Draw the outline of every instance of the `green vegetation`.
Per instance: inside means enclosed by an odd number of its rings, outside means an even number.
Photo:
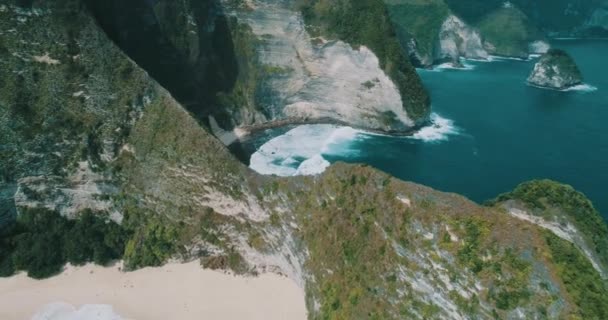
[[[119,225],[89,211],[83,212],[76,220],[69,220],[52,211],[44,209],[24,209],[15,223],[0,234],[0,276],[10,276],[16,271],[22,270],[27,271],[29,276],[35,278],[44,278],[60,272],[64,264],[69,262],[78,266],[91,261],[103,265],[122,257],[126,240],[131,234]]]
[[[582,74],[575,62],[573,58],[565,51],[560,49],[550,49],[546,54],[541,57],[540,63],[550,66],[554,66],[558,67],[562,76],[566,76],[582,82],[583,78]],[[553,76],[553,68],[547,68],[547,77]]]
[[[559,277],[564,284],[569,296],[577,307],[581,319],[608,319],[608,285],[606,281],[602,280],[587,258],[580,251],[580,250],[570,243],[561,239],[549,231],[545,231],[545,239],[551,253],[550,259],[556,266],[557,272]]]
[[[402,47],[407,48],[407,44],[413,37],[417,43],[417,50],[423,60],[419,63],[433,63],[433,58],[435,45],[439,41],[438,36],[443,23],[450,13],[448,6],[441,0],[384,0],[387,6],[390,17],[394,24]]]
[[[533,24],[544,31],[553,32],[558,32],[562,34],[573,34],[582,26],[591,14],[594,9],[602,6],[602,0],[573,1],[571,0],[539,0],[535,1],[523,0],[510,0],[509,2],[521,10],[531,19]],[[444,0],[455,14],[462,18],[470,24],[476,24],[487,15],[503,6],[505,0]]]
[[[604,265],[608,265],[608,226],[594,207],[589,199],[569,185],[562,184],[548,180],[538,180],[524,183],[517,186],[514,191],[500,195],[496,199],[489,202],[492,205],[509,200],[519,200],[536,212],[530,212],[549,217],[556,215],[561,216],[565,216],[570,222],[574,224],[592,246]]]
[[[405,51],[401,46],[395,33],[394,28],[385,5],[382,0],[362,0],[358,1],[344,0],[337,1],[327,0],[302,0],[300,6],[306,23],[312,35],[321,35],[342,40],[355,47],[365,46],[374,52],[380,61],[380,66],[395,83],[401,94],[404,107],[409,116],[417,122],[426,121],[430,112],[430,98],[409,60]]]
[[[179,238],[178,228],[164,220],[162,217],[148,217],[146,223],[142,223],[141,218],[137,219],[137,222],[127,220],[126,224],[134,225],[135,231],[131,239],[127,242],[124,254],[125,263],[125,267],[130,270],[150,266],[159,266],[166,262],[177,250],[177,242]]]
[[[471,24],[475,24],[486,15],[495,10],[499,8],[504,2],[504,0],[444,0],[455,14]]]
[[[481,248],[481,241],[487,237],[487,227],[479,220],[468,219],[463,222],[463,225],[465,233],[462,246],[457,253],[457,258],[475,273],[481,272],[484,266],[484,263],[481,258],[483,254]]]
[[[533,25],[525,14],[515,7],[503,7],[492,12],[480,21],[478,25],[481,34],[490,45],[488,47],[490,53],[500,55],[527,58],[529,49],[528,48],[530,42],[544,38]]]

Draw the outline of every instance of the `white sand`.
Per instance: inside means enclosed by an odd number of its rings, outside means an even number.
[[[73,306],[78,309],[89,308],[91,304],[111,305],[114,313],[125,319],[145,320],[164,319],[262,319],[266,320],[279,319],[306,319],[306,313],[304,293],[295,283],[287,278],[272,274],[265,274],[258,277],[239,277],[209,270],[202,269],[196,261],[188,264],[170,264],[160,268],[148,268],[128,273],[120,272],[118,266],[107,268],[90,265],[82,267],[68,267],[65,272],[55,277],[39,281],[28,278],[24,273],[8,278],[0,279],[0,319],[6,320],[19,319],[29,319],[44,309],[48,310],[51,303],[62,302]]]

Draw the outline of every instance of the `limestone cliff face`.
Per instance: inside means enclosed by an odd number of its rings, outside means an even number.
[[[458,61],[460,57],[478,59],[488,59],[488,53],[483,46],[481,37],[477,31],[469,26],[456,16],[451,15],[444,21],[439,34],[439,49],[435,59],[438,60],[445,60]]]
[[[529,84],[540,87],[561,90],[567,89],[574,86],[582,84],[583,78],[581,73],[571,56],[562,50],[552,49],[542,56],[538,63],[534,67],[533,71],[527,80]]]
[[[249,130],[289,123],[340,123],[364,129],[386,132],[404,133],[427,120],[430,106],[426,93],[413,69],[409,77],[418,82],[418,86],[406,88],[381,67],[381,59],[373,49],[335,39],[327,43],[309,35],[295,1],[260,0],[243,2],[227,1],[151,1],[137,0],[129,3],[113,0],[106,2],[89,1],[89,6],[110,36],[139,64],[145,68],[183,104],[204,123],[209,123],[216,133],[225,133],[237,128]],[[422,101],[409,102],[418,96],[422,96]]]
[[[328,41],[320,37],[314,38],[307,31],[301,14],[281,1],[251,1],[248,8],[233,6],[226,0],[225,11],[234,21],[234,29],[241,30],[241,35],[235,35],[234,39],[244,39],[236,44],[237,52],[245,54],[243,63],[251,77],[239,79],[239,95],[252,95],[245,107],[234,106],[234,110],[242,110],[239,125],[247,127],[266,126],[275,122],[285,123],[294,122],[334,122],[371,130],[390,132],[405,132],[415,126],[417,119],[408,114],[398,88],[382,69],[378,58],[374,52],[365,46],[355,47],[338,39]],[[246,88],[246,83],[253,80],[258,83]],[[247,112],[257,114],[253,117],[245,116]],[[238,100],[230,102],[237,104]]]

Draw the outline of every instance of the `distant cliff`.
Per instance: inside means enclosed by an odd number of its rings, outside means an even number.
[[[543,54],[548,48],[547,37],[608,37],[608,31],[606,3],[599,0],[581,1],[562,0],[558,1],[537,0],[533,1],[516,0],[512,1],[494,0],[385,0],[392,20],[396,27],[401,45],[407,49],[412,60],[417,66],[428,67],[434,64],[451,60],[457,64],[459,58],[485,59],[489,55],[497,55],[521,58],[527,58],[531,54]]]

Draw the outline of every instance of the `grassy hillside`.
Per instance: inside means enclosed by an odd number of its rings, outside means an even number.
[[[407,53],[401,46],[398,40],[385,5],[382,0],[367,0],[359,1],[341,0],[337,1],[321,0],[301,0],[300,7],[306,23],[311,33],[342,40],[356,47],[363,45],[372,50],[380,60],[380,66],[395,83],[400,91],[405,109],[410,117],[418,123],[426,121],[430,113],[430,98],[414,68],[407,57]]]
[[[533,25],[525,14],[514,6],[509,8],[501,8],[492,12],[479,22],[478,27],[488,47],[490,53],[501,55],[528,58],[528,47],[531,42],[544,38]]]
[[[591,15],[593,11],[602,5],[602,0],[574,1],[576,0],[538,0],[534,1],[524,0],[511,0],[510,2],[520,9],[531,20],[532,24],[544,32],[551,34],[571,35],[576,34],[584,25]],[[464,19],[471,24],[476,24],[493,12],[501,7],[505,1],[501,0],[444,0],[453,12]]]
[[[608,266],[608,227],[598,212],[588,198],[570,186],[547,180],[540,180],[523,183],[511,192],[503,194],[497,197],[491,204],[499,203],[509,200],[517,200],[522,202],[531,209],[533,213],[546,218],[563,218],[567,221],[575,225],[577,229],[581,231],[588,243],[592,244],[595,251],[605,266]]]

